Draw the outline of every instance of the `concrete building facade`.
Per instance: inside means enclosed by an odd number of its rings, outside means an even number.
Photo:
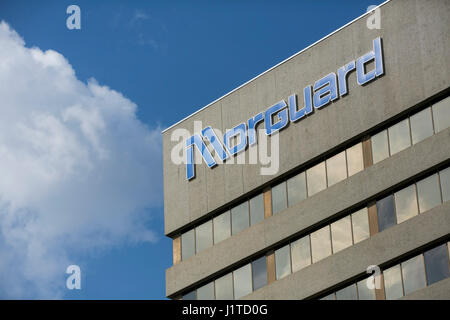
[[[174,125],[163,132],[164,196],[165,234],[173,240],[173,266],[166,270],[166,296],[176,299],[450,299],[449,249],[450,224],[450,1],[392,0],[379,5],[380,28],[368,28],[367,20],[373,13],[367,13]],[[196,133],[217,163],[210,167],[203,161],[194,165],[194,176],[189,179],[188,165],[173,160],[176,154],[186,159],[189,147],[196,161],[203,158],[198,149],[185,141]],[[268,163],[250,163],[251,153],[264,142],[266,136],[269,151],[277,143],[278,170],[273,174],[261,174],[261,168],[268,168]],[[247,143],[236,155],[233,147],[242,143],[242,127],[250,132],[250,119],[257,120],[256,129],[265,133],[271,125],[277,133],[257,136],[255,144]],[[375,288],[367,285],[368,267],[379,275]],[[213,140],[203,129],[209,126],[217,133]],[[221,163],[219,147],[225,143],[223,151],[228,158]],[[215,150],[214,139],[221,141]],[[294,122],[294,112],[300,115]]]

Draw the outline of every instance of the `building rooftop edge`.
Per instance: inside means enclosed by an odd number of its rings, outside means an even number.
[[[346,27],[364,17],[372,12],[372,10],[367,12],[366,12],[349,22],[328,34],[323,37],[310,45],[299,51],[282,61],[261,73],[249,80],[232,90],[218,98],[201,108],[175,123],[171,125],[165,129],[161,131],[161,135],[162,134],[186,120],[207,108],[218,101],[224,98],[238,90],[246,85],[251,82],[260,77],[279,66],[284,63],[288,61],[312,47],[323,41]],[[391,1],[392,0],[387,0],[382,3],[374,8],[373,10],[380,7]]]

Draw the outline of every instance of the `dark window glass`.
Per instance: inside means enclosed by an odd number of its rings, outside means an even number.
[[[192,291],[182,296],[182,300],[196,300],[196,294],[195,290],[193,291]]]
[[[376,205],[377,209],[378,221],[379,232],[380,232],[396,224],[396,218],[395,214],[393,197],[394,196],[390,195],[378,201],[377,201]]]
[[[253,290],[256,290],[266,285],[267,283],[266,259],[266,257],[265,256],[262,257],[252,262],[252,268],[253,286]]]
[[[445,243],[424,253],[426,273],[428,285],[432,284],[446,278],[450,276],[449,266],[447,252],[447,247]]]

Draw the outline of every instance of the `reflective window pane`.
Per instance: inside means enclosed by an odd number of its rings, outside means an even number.
[[[348,172],[348,176],[352,176],[354,174],[363,170],[364,169],[363,154],[362,147],[362,143],[359,143],[348,149],[347,148],[346,153]]]
[[[433,135],[433,125],[432,121],[431,108],[427,108],[415,114],[410,118],[411,124],[412,143],[414,144],[419,142]]]
[[[235,299],[239,299],[251,293],[252,291],[252,283],[251,266],[252,265],[248,264],[234,271],[233,273],[234,295]]]
[[[378,201],[377,201],[376,205],[377,209],[378,222],[379,232],[380,232],[396,224],[396,219],[394,205],[393,197],[394,196],[390,195]]]
[[[410,120],[406,119],[388,128],[389,142],[390,150],[390,154],[392,155],[405,149],[411,145],[409,125],[409,121]]]
[[[397,299],[403,296],[403,289],[402,282],[400,265],[397,265],[383,271],[384,282],[385,290],[386,300],[392,300]]]
[[[450,199],[450,167],[439,172],[441,188],[442,194],[443,202],[449,201]]]
[[[445,98],[445,99],[440,101],[432,106],[434,124],[436,133],[441,131],[449,127],[450,125],[450,97]]]
[[[441,202],[440,190],[439,185],[438,176],[439,175],[435,174],[431,176],[422,180],[417,183],[417,189],[419,206],[419,210],[421,213],[426,211],[440,204]]]
[[[369,289],[367,285],[367,279],[363,279],[365,280],[362,280],[357,283],[358,293],[358,300],[376,300],[375,290],[373,289]]]
[[[249,203],[250,205],[250,225],[254,225],[264,220],[264,205],[263,194],[260,194],[250,199]]]
[[[184,260],[195,254],[195,233],[194,229],[182,234],[181,238],[182,252],[182,260]]]
[[[182,296],[182,300],[196,300],[196,294],[195,290],[190,292]]]
[[[253,286],[253,290],[256,290],[266,285],[267,283],[266,257],[264,256],[252,262],[252,266]]]
[[[331,186],[347,178],[347,173],[346,162],[345,151],[342,152],[326,160],[327,172],[328,186]]]
[[[373,162],[374,164],[385,159],[389,157],[389,150],[388,143],[387,130],[384,130],[371,137],[371,144],[372,148]]]
[[[212,220],[210,220],[195,228],[196,232],[196,252],[198,253],[203,250],[212,246],[213,242],[212,235]]]
[[[311,255],[310,242],[309,235],[304,237],[291,243],[291,253],[292,265],[293,273],[311,264]]]
[[[333,249],[333,253],[336,253],[352,245],[352,238],[351,223],[350,216],[342,218],[335,222],[331,224],[332,243]]]
[[[272,188],[272,206],[273,214],[275,214],[287,208],[286,184],[285,182],[284,182],[279,184]]]
[[[370,237],[369,225],[368,218],[368,213],[367,208],[363,208],[358,211],[354,213],[351,215],[353,234],[353,239],[355,244]]]
[[[199,288],[197,290],[197,300],[214,300],[214,282],[211,282]]]
[[[290,251],[290,247],[291,246],[287,245],[277,250],[275,250],[275,260],[276,278],[277,280],[282,278],[290,274],[291,272]]]
[[[335,295],[335,293],[333,293],[331,294],[326,296],[320,299],[321,300],[336,300]]]
[[[288,206],[291,206],[303,200],[307,197],[306,191],[306,187],[305,172],[301,172],[301,173],[287,180],[288,196]]]
[[[223,240],[224,240],[231,236],[231,229],[230,212],[228,211],[218,216],[213,219],[214,231],[214,243],[216,244]]]
[[[216,300],[232,300],[233,298],[233,293],[232,274],[230,273],[222,277],[215,280],[215,290]]]
[[[450,276],[449,267],[449,260],[448,256],[447,245],[443,244],[424,253],[426,276],[428,284],[429,285],[444,279]]]
[[[247,201],[231,209],[232,234],[233,235],[234,235],[249,227],[249,216],[248,203]]]
[[[357,300],[357,295],[356,286],[357,285],[353,284],[340,290],[336,292],[336,300]]]
[[[407,295],[426,286],[425,274],[423,257],[424,256],[420,255],[401,263],[401,265],[403,278],[403,282],[405,295]]]
[[[310,235],[311,239],[311,245],[312,259],[313,263],[314,263],[322,259],[331,255],[331,250],[330,231],[329,226],[327,226],[314,232]]]
[[[412,185],[399,191],[394,194],[397,220],[397,223],[400,223],[404,221],[409,219],[418,214],[417,200],[416,195],[415,185]]]
[[[324,190],[326,187],[326,179],[325,166],[325,162],[323,162],[307,170],[307,180],[308,196],[311,196],[315,194],[320,191]]]

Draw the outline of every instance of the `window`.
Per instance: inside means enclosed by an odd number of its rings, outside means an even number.
[[[380,232],[396,224],[396,218],[395,214],[393,197],[394,196],[390,195],[378,201],[377,201],[376,205],[377,209],[378,222],[379,232]]]
[[[293,273],[311,264],[311,258],[310,239],[309,235],[304,237],[291,243],[291,251],[292,265]]]
[[[245,202],[231,209],[232,234],[233,235],[234,235],[249,227],[249,217],[248,202]]]
[[[448,245],[444,244],[432,249],[425,252],[424,255],[426,274],[428,285],[432,284],[446,278],[450,276],[449,268],[448,251],[447,246]]]
[[[351,215],[353,234],[353,239],[355,244],[363,240],[367,239],[370,235],[368,219],[368,213],[367,208],[363,208],[358,211],[354,213]]]
[[[439,172],[441,187],[443,202],[449,201],[450,199],[450,167]]]
[[[301,173],[287,180],[288,196],[288,205],[291,206],[303,200],[307,197],[306,191],[306,187],[305,172],[301,172]]]
[[[432,121],[431,108],[426,109],[421,111],[410,117],[411,125],[412,143],[414,144],[419,142],[433,135],[433,125]]]
[[[233,298],[233,290],[232,277],[232,273],[229,273],[222,277],[215,280],[215,292],[216,300],[232,300]]]
[[[440,190],[439,189],[438,175],[435,174],[422,180],[417,183],[418,200],[419,204],[419,209],[421,213],[426,211],[440,204],[441,202]]]
[[[389,157],[389,150],[388,141],[387,130],[384,130],[371,137],[371,141],[373,158],[373,162],[374,164],[385,159]]]
[[[197,289],[197,300],[214,300],[214,282],[211,282]]]
[[[333,293],[331,294],[326,296],[320,299],[321,300],[336,300],[335,295],[335,293]]]
[[[264,256],[252,262],[252,266],[253,286],[253,290],[256,290],[266,285],[267,283],[266,257]]]
[[[440,101],[432,106],[434,124],[435,128],[435,132],[437,133],[449,127],[450,125],[450,97],[448,97],[443,100]]]
[[[358,299],[361,300],[374,300],[376,299],[375,290],[373,289],[369,289],[367,285],[367,280],[369,279],[365,279],[358,282],[357,283],[358,295]]]
[[[218,216],[213,219],[214,231],[214,243],[216,244],[223,240],[224,240],[231,236],[231,231],[230,212],[228,211]]]
[[[417,200],[416,195],[415,184],[401,190],[394,194],[395,200],[397,223],[400,223],[404,221],[409,219],[418,214]]]
[[[182,252],[182,260],[186,259],[195,254],[195,233],[194,229],[182,234],[181,238]]]
[[[331,224],[332,243],[333,249],[333,253],[336,253],[352,245],[352,238],[351,223],[350,216],[347,216]]]
[[[251,266],[252,265],[248,264],[234,271],[233,273],[234,295],[235,299],[239,299],[251,293],[252,291],[252,283]]]
[[[348,172],[348,176],[351,176],[356,173],[363,170],[364,168],[363,158],[362,143],[359,143],[348,149],[347,148],[346,153]]]
[[[327,172],[328,186],[331,186],[347,178],[347,173],[346,162],[345,151],[342,152],[326,160]]]
[[[390,150],[390,154],[392,155],[405,149],[411,145],[410,133],[409,126],[409,121],[410,120],[406,119],[388,128],[389,140]]]
[[[310,235],[311,239],[311,245],[312,259],[313,263],[314,263],[322,259],[331,255],[330,227],[326,226],[314,232]]]
[[[282,278],[290,274],[291,272],[290,251],[290,247],[291,246],[287,245],[277,250],[275,250],[275,260],[276,278],[277,280]]]
[[[286,186],[285,182],[279,184],[272,188],[272,204],[273,214],[275,214],[287,208]]]
[[[196,294],[195,290],[193,291],[192,291],[182,296],[182,300],[196,300]]]
[[[383,272],[385,291],[386,299],[389,300],[397,299],[403,296],[403,290],[401,274],[400,265],[396,265],[384,271]]]
[[[340,290],[336,292],[336,300],[357,300],[357,297],[356,284],[353,284]]]
[[[264,205],[263,194],[260,194],[249,200],[250,206],[250,225],[254,225],[264,220]]]
[[[212,220],[210,220],[195,228],[196,238],[196,253],[198,253],[207,248],[211,247],[212,245]]]
[[[419,255],[402,263],[401,264],[403,279],[404,289],[405,295],[407,295],[426,286],[424,265],[423,256]]]
[[[325,162],[322,162],[317,165],[307,170],[307,178],[308,196],[311,196],[315,194],[320,191],[324,190],[326,187],[326,185]]]

